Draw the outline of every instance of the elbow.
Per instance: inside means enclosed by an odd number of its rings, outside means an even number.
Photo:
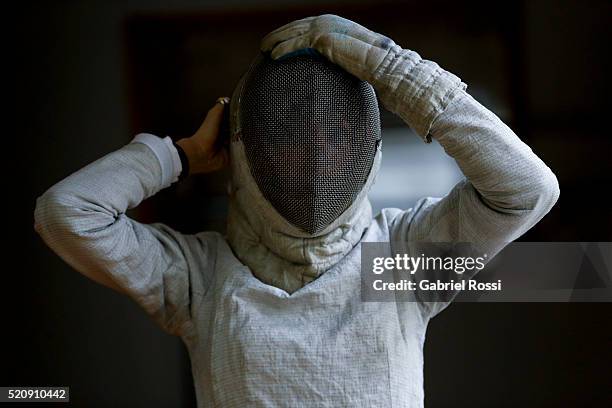
[[[58,213],[57,209],[58,205],[58,200],[56,196],[48,190],[36,199],[34,211],[34,230],[44,239],[45,234],[49,229],[50,226],[56,224]]]
[[[34,211],[34,230],[46,241],[51,234],[60,233],[66,229],[71,206],[69,203],[69,197],[53,189],[49,189],[43,194],[37,198]]]
[[[530,217],[534,214],[541,214],[542,216],[549,212],[558,200],[560,195],[560,189],[558,179],[548,167],[544,166],[536,171],[530,172],[529,177],[524,178],[518,183],[497,196],[490,194],[481,194],[481,198],[489,208],[501,213],[510,214],[521,217]]]
[[[556,176],[551,169],[545,166],[543,170],[537,173],[534,177],[533,183],[531,187],[531,194],[529,194],[527,199],[526,208],[533,212],[541,214],[543,216],[551,210],[558,200],[560,195],[560,188],[558,180]]]
[[[550,209],[551,208],[555,205],[558,200],[560,196],[560,186],[558,180],[556,176],[553,172],[549,170],[550,174],[550,178],[549,183],[550,183],[549,188],[550,189],[548,197],[550,205]]]
[[[101,206],[66,189],[54,186],[37,198],[34,213],[34,230],[47,242],[61,238],[80,239],[91,238],[115,222],[117,218],[109,211],[105,211]]]

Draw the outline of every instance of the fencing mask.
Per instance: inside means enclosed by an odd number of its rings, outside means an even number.
[[[367,82],[358,79],[321,56],[312,54],[293,56],[275,61],[264,55],[258,57],[242,79],[232,98],[233,134],[240,138],[250,174],[262,195],[285,220],[306,234],[312,236],[319,234],[350,207],[365,187],[373,168],[381,137],[379,110],[374,90]]]

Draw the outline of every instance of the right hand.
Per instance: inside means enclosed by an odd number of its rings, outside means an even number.
[[[189,162],[189,174],[199,174],[208,173],[222,169],[228,165],[229,161],[229,153],[227,148],[224,144],[216,142],[220,135],[220,130],[224,109],[229,109],[229,98],[226,97],[218,99],[214,106],[209,110],[202,124],[193,136],[175,142],[184,150]]]

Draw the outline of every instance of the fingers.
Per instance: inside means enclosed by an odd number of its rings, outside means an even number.
[[[269,33],[262,39],[260,47],[261,51],[268,52],[272,50],[278,43],[300,36],[308,32],[311,22],[316,17],[310,17],[294,21],[279,28]]]
[[[227,146],[220,144],[217,145],[224,116],[224,109],[228,109],[230,99],[226,97],[218,99],[211,109],[209,109],[203,122],[195,134],[189,138],[183,139],[179,142],[185,151],[189,159],[190,173],[196,174],[201,173],[206,173],[220,169],[226,166],[229,161],[229,156]]]
[[[341,34],[332,34],[321,40],[328,43],[321,47],[328,50],[333,50],[328,57],[332,61],[343,66],[348,71],[355,76],[363,80],[370,80],[372,75],[378,70],[381,64],[390,51],[355,38],[347,37]]]
[[[223,111],[229,103],[229,98],[223,97],[224,98],[219,98],[212,108],[208,111],[204,120],[200,127],[195,134],[194,137],[197,141],[200,147],[205,150],[211,150],[214,146],[216,140],[219,134],[223,118]]]
[[[208,133],[214,135],[216,139],[216,136],[219,131],[223,117],[223,112],[227,103],[229,103],[229,98],[225,97],[226,98],[219,98],[215,104],[208,112],[202,126]]]
[[[275,60],[290,53],[300,50],[310,48],[310,39],[306,36],[302,36],[282,42],[273,48],[271,54],[271,58],[275,59]]]
[[[372,44],[380,35],[353,21],[334,15],[323,15],[322,18],[321,24],[326,27],[325,32],[329,34],[340,34],[357,39],[369,44]]]

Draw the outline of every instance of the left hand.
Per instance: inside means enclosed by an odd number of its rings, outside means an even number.
[[[261,41],[261,51],[270,52],[273,59],[277,59],[292,53],[297,53],[301,50],[308,49],[314,49],[334,63],[340,66],[345,70],[362,80],[372,82],[375,74],[392,47],[397,46],[392,40],[385,36],[374,32],[354,22],[335,15],[323,15],[315,17],[310,17],[294,21],[271,32]]]

